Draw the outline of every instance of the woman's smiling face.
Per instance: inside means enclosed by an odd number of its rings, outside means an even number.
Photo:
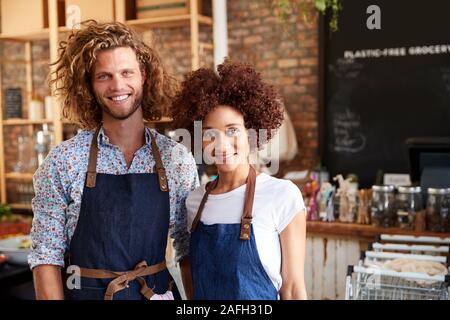
[[[225,105],[220,105],[209,112],[203,121],[202,134],[203,138],[202,143],[203,150],[206,163],[215,163],[219,172],[229,172],[233,171],[240,165],[248,163],[248,157],[250,150],[248,134],[242,113],[232,107]]]

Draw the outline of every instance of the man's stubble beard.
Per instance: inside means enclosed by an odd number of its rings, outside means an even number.
[[[132,116],[139,108],[142,104],[143,99],[143,95],[142,90],[137,94],[139,95],[135,98],[134,103],[132,107],[128,113],[124,115],[118,115],[111,111],[109,107],[105,104],[103,103],[103,99],[99,97],[96,95],[95,97],[98,104],[102,110],[116,120],[125,120]]]

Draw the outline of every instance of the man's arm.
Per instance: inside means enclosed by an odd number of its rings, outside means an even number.
[[[63,300],[64,296],[61,275],[61,267],[52,265],[39,265],[33,269],[34,286],[37,300]]]
[[[187,300],[191,300],[193,297],[192,274],[191,276],[191,273],[189,257],[185,256],[180,262],[181,275],[184,289],[185,290],[186,298]]]
[[[52,150],[44,162],[36,172],[33,178],[35,196],[32,201],[33,215],[34,213],[31,235],[32,243],[31,250],[28,261],[33,273],[36,296],[37,299],[64,299],[61,275],[61,269],[64,265],[64,253],[66,249],[66,212],[68,201],[62,181],[70,179],[60,176],[66,174],[64,167],[64,160],[58,157],[57,147]]]
[[[199,186],[199,180],[195,161],[191,153],[184,149],[184,154],[181,158],[181,173],[178,177],[177,200],[178,205],[176,206],[174,227],[171,236],[174,240],[173,242],[176,254],[176,259],[179,263],[180,267],[181,276],[187,300],[192,298],[192,281],[189,260],[188,256],[189,252],[189,245],[190,235],[188,231],[187,210],[185,202],[187,197],[190,192]]]

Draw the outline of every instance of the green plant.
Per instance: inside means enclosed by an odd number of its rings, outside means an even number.
[[[330,30],[334,32],[338,30],[338,21],[339,13],[342,9],[342,0],[271,0],[273,7],[277,9],[279,19],[284,25],[287,21],[290,14],[300,14],[306,22],[311,21],[311,6],[313,6],[320,14],[324,15],[327,11],[331,11],[331,16],[329,24]]]
[[[326,14],[325,13],[328,9],[331,10],[331,18],[329,23],[330,29],[334,32],[338,30],[338,19],[339,13],[342,9],[342,0],[314,0],[316,9],[322,14]]]
[[[6,204],[1,204],[0,202],[0,221],[4,220],[2,219],[7,219],[12,217],[12,212],[10,207]]]

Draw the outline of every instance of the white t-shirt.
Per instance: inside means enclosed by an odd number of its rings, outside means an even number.
[[[261,172],[256,178],[256,183],[253,210],[253,225],[257,250],[264,269],[277,290],[279,291],[282,285],[281,270],[281,249],[279,235],[295,216],[305,208],[304,202],[299,188],[289,180],[278,179]],[[206,225],[217,224],[229,224],[240,223],[243,211],[245,192],[246,187],[243,185],[229,192],[221,194],[210,194],[203,210],[201,221]],[[205,184],[190,193],[186,201],[188,216],[188,231],[190,229],[205,191]]]

